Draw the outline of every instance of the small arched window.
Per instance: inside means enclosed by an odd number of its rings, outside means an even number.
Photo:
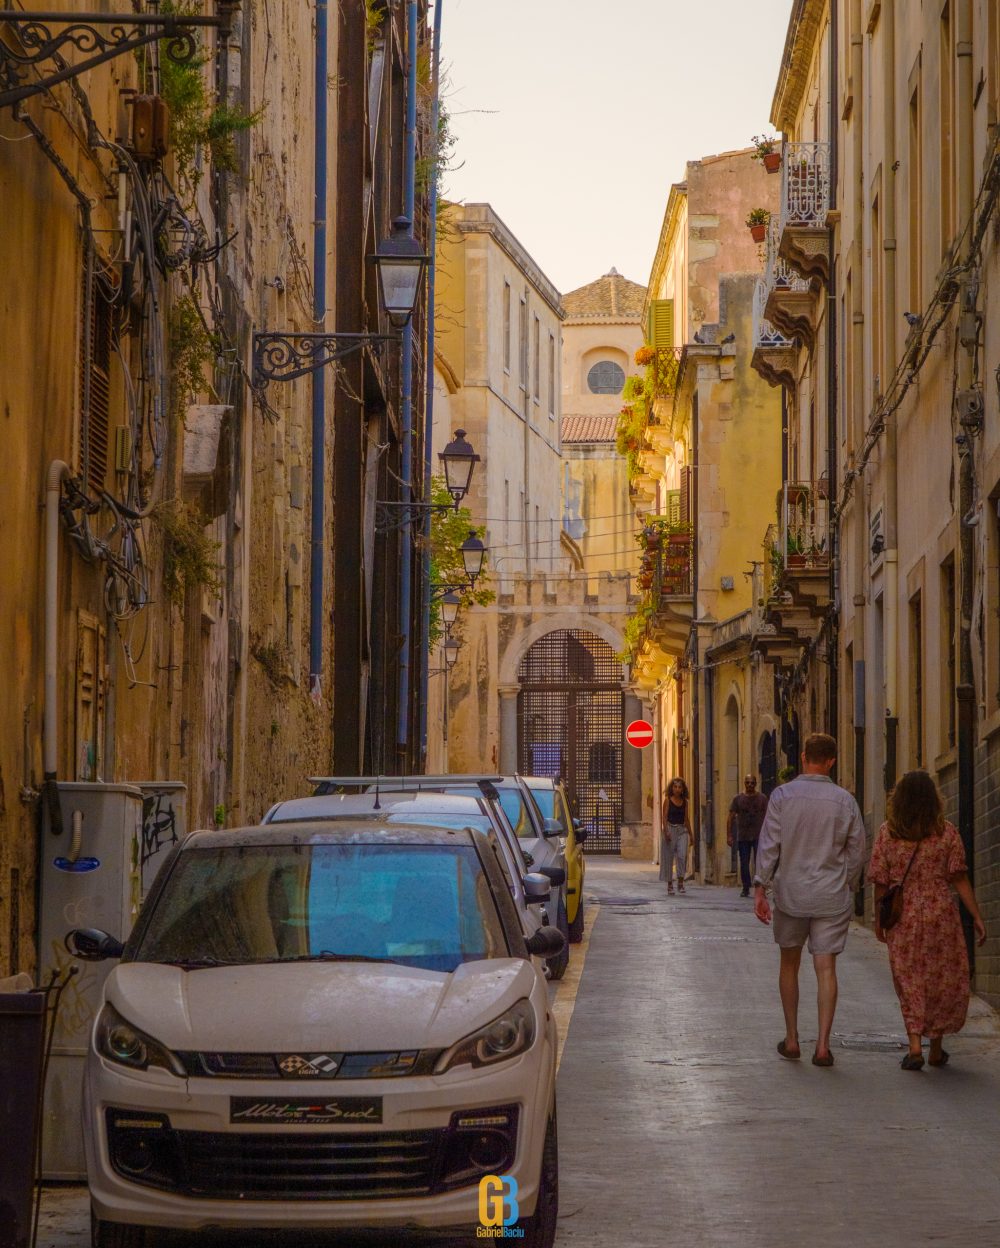
[[[587,384],[591,393],[598,394],[617,395],[621,393],[624,387],[626,376],[622,367],[617,363],[611,360],[603,360],[594,364],[590,369],[587,375]]]

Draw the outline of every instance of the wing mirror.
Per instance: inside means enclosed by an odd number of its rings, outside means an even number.
[[[65,947],[72,956],[87,961],[101,961],[112,958],[120,958],[124,950],[123,943],[111,935],[99,929],[72,929],[65,938]]]
[[[582,821],[578,818],[574,818],[573,822],[575,838],[578,844],[582,845],[586,840],[590,831],[585,828]]]
[[[555,866],[542,866],[537,869],[537,873],[547,877],[552,888],[557,888],[562,886],[566,880],[566,872],[564,868]]]
[[[547,876],[537,872],[530,872],[524,878],[523,885],[526,904],[541,904],[548,900],[551,890],[551,884]]]
[[[557,955],[562,952],[565,946],[565,938],[558,928],[550,926],[544,926],[526,939],[527,949],[530,955],[547,959]]]
[[[546,818],[543,823],[543,836],[547,839],[563,835],[563,828],[557,819]]]

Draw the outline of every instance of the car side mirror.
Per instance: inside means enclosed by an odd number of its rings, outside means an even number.
[[[543,836],[547,839],[563,835],[563,828],[559,821],[554,819],[545,819],[543,823]]]
[[[530,872],[524,878],[523,882],[525,899],[528,904],[541,904],[548,900],[551,890],[551,885],[547,876],[537,872]]]
[[[547,959],[557,955],[562,952],[565,946],[565,939],[563,934],[558,928],[551,926],[544,926],[526,939],[527,949],[530,955]]]
[[[574,818],[573,822],[576,842],[581,845],[585,842],[589,834],[589,829],[585,828],[581,819]]]
[[[99,929],[72,929],[65,938],[65,947],[72,956],[87,961],[101,961],[111,958],[120,958],[124,950],[123,943],[111,935]]]
[[[566,877],[565,869],[557,866],[542,866],[538,868],[538,873],[547,877],[552,887],[556,888],[560,887],[565,883]]]

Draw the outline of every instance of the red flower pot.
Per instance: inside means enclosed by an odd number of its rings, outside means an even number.
[[[766,240],[767,228],[766,224],[756,224],[749,227],[753,241],[757,243],[762,243]]]
[[[767,173],[772,174],[776,173],[780,170],[781,164],[781,154],[778,152],[771,152],[763,155],[761,159]]]

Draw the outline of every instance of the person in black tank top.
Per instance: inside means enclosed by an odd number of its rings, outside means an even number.
[[[667,881],[667,894],[674,894],[673,876],[676,867],[678,893],[685,893],[684,883],[686,871],[688,848],[691,838],[691,828],[688,810],[689,796],[686,781],[676,776],[669,784],[663,804],[661,826],[660,879]]]

